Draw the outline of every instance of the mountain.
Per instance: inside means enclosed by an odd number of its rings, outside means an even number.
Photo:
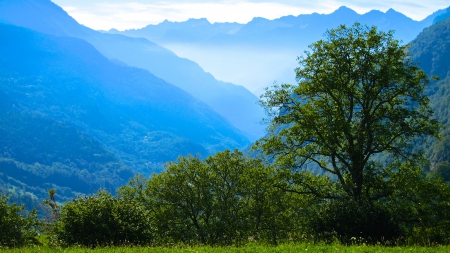
[[[8,1],[2,0],[0,4],[0,21],[25,27],[51,35],[62,35],[80,38],[89,42],[104,55],[110,59],[115,59],[128,65],[145,69],[157,76],[187,91],[204,102],[225,117],[251,139],[254,140],[263,135],[264,127],[259,123],[264,114],[263,110],[257,105],[258,98],[244,87],[230,83],[217,80],[210,74],[206,72],[197,64],[190,60],[179,57],[172,52],[146,39],[131,38],[122,35],[104,34],[92,30],[79,24],[60,8],[49,0],[28,0]]]
[[[275,81],[282,83],[295,83],[294,69],[297,65],[296,57],[301,55],[308,45],[320,39],[326,30],[335,28],[342,24],[350,26],[356,22],[369,25],[375,25],[382,31],[395,30],[395,36],[406,44],[413,39],[426,27],[430,26],[435,18],[446,11],[439,11],[420,21],[415,21],[392,9],[385,12],[374,10],[364,14],[360,14],[344,6],[329,14],[304,14],[296,16],[287,16],[271,20],[263,18],[255,18],[247,24],[211,23],[204,19],[181,22],[163,22],[157,25],[149,25],[143,28],[123,31],[111,30],[110,33],[118,33],[129,36],[146,38],[174,51],[179,55],[194,60],[207,71],[211,72],[217,78],[241,84],[257,94],[261,94],[265,87],[269,86]]]
[[[431,25],[436,17],[446,12],[443,10],[438,11],[421,21],[415,21],[401,13],[391,9],[384,13],[377,10],[373,10],[364,14],[359,14],[347,7],[343,6],[329,14],[303,14],[296,16],[286,16],[271,20],[258,17],[246,24],[230,23],[217,23],[211,24],[207,19],[192,19],[182,22],[175,22],[165,21],[157,25],[149,25],[140,29],[132,29],[121,32],[112,28],[109,33],[118,33],[129,36],[146,38],[159,44],[192,43],[201,43],[205,45],[220,43],[227,45],[231,44],[235,45],[244,44],[260,47],[271,47],[279,45],[292,46],[307,45],[320,39],[323,33],[328,29],[334,28],[340,25],[351,25],[357,22],[371,26],[374,25],[383,31],[395,30],[397,38],[407,42],[412,40],[425,28]]]
[[[447,11],[435,17],[433,21],[433,24],[436,24],[438,22],[443,21],[449,18],[450,16],[450,7],[445,10]]]
[[[172,22],[167,20],[157,25],[149,25],[141,29],[133,29],[125,31],[123,34],[133,37],[142,37],[151,38],[150,41],[174,41],[178,42],[182,41],[189,42],[200,42],[221,34],[235,34],[245,25],[237,23],[217,23],[211,24],[206,18],[196,19],[192,18],[184,22]],[[111,29],[109,33],[122,33],[115,29]]]
[[[450,160],[450,106],[449,108],[450,97],[450,17],[436,23],[419,34],[411,43],[409,50],[412,57],[427,74],[437,76],[440,80],[432,82],[428,89],[429,94],[432,107],[435,112],[435,117],[442,122],[441,133],[442,141],[434,141],[428,149],[429,156],[431,161],[432,168],[436,168],[442,165],[449,164]]]
[[[147,174],[161,170],[163,163],[174,160],[180,155],[195,154],[206,156],[220,150],[246,146],[250,143],[244,135],[210,107],[176,86],[168,83],[145,70],[118,64],[109,60],[84,40],[72,37],[48,35],[24,28],[5,24],[0,24],[0,139],[0,191],[7,191],[31,205],[46,196],[47,189],[56,188],[61,201],[71,198],[80,193],[90,193],[100,188],[105,188],[111,191],[124,184],[136,172]]]

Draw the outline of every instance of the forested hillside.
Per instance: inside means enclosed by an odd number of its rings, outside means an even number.
[[[255,140],[263,135],[264,127],[259,124],[264,112],[257,104],[258,98],[244,87],[227,82],[218,80],[209,73],[205,72],[198,64],[188,59],[179,57],[171,51],[146,39],[140,38],[133,38],[121,35],[108,34],[95,31],[79,24],[61,8],[49,0],[19,0],[17,1],[0,1],[0,22],[8,23],[32,29],[44,33],[52,35],[77,37],[89,42],[102,54],[108,58],[135,67],[146,69],[156,76],[186,91],[211,107],[244,133],[248,138]]]
[[[428,75],[436,76],[439,80],[432,82],[429,86],[427,92],[430,98],[432,107],[435,112],[435,117],[442,123],[441,134],[442,141],[435,141],[428,150],[428,155],[431,162],[431,168],[441,170],[441,174],[446,175],[446,179],[450,181],[450,120],[450,59],[450,19],[447,18],[426,29],[415,39],[411,43],[409,50],[413,58]]]
[[[47,35],[31,30],[10,25],[0,24],[0,39],[2,43],[0,50],[0,167],[2,191],[9,191],[16,197],[28,196],[28,203],[46,196],[47,189],[56,188],[63,201],[74,197],[76,193],[89,193],[103,187],[111,191],[124,184],[136,171],[147,175],[161,170],[164,162],[174,160],[180,155],[195,154],[205,156],[227,148],[243,147],[249,143],[247,138],[212,109],[177,87],[167,83],[145,70],[115,64],[103,56],[91,45],[80,39]]]

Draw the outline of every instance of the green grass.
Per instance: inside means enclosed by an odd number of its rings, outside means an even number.
[[[64,248],[34,247],[15,249],[0,249],[1,252],[10,253],[47,252],[71,252],[75,253],[90,252],[98,252],[100,253],[105,252],[130,253],[145,252],[164,253],[168,252],[181,253],[216,253],[235,252],[244,253],[251,252],[264,253],[317,252],[353,252],[357,253],[362,252],[420,252],[450,252],[450,246],[420,247],[409,246],[407,247],[397,247],[369,246],[364,245],[360,246],[324,245],[298,244],[281,244],[283,245],[275,246],[251,245],[240,247],[183,247],[179,248],[171,247],[112,247],[89,249],[80,247]]]

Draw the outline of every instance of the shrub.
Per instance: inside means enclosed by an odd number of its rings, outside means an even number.
[[[128,244],[139,245],[149,244],[152,238],[147,211],[138,203],[115,197],[105,191],[100,191],[96,194],[91,196],[78,197],[72,201],[65,204],[61,209],[60,219],[56,224],[55,231],[57,240],[65,246],[76,245],[81,245],[90,247],[112,245],[124,245]]]
[[[8,247],[23,246],[28,244],[32,244],[38,241],[34,238],[39,234],[37,229],[39,224],[37,217],[37,213],[34,209],[25,216],[23,205],[19,206],[15,204],[8,204],[8,200],[9,198],[4,195],[0,195],[0,247]]]
[[[380,243],[391,243],[395,241],[403,235],[400,224],[389,211],[388,209],[375,203],[363,202],[357,202],[350,200],[339,199],[341,200],[332,200],[324,204],[318,213],[309,220],[309,225],[311,232],[323,240],[330,241],[335,237],[342,243],[347,244],[354,244],[367,243],[371,244]]]

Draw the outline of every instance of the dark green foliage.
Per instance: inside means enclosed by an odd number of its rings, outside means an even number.
[[[432,114],[424,89],[428,81],[427,76],[409,59],[404,46],[394,39],[392,33],[378,32],[375,26],[371,28],[356,24],[349,28],[342,26],[326,33],[326,40],[321,40],[311,45],[311,51],[299,59],[300,68],[296,68],[298,85],[285,84],[269,90],[262,97],[261,103],[269,110],[271,119],[270,134],[256,145],[268,155],[275,157],[278,165],[286,169],[307,170],[310,163],[320,168],[327,178],[333,175],[338,191],[320,194],[322,190],[310,185],[310,181],[314,186],[315,177],[306,177],[297,181],[318,197],[332,198],[349,197],[357,201],[365,199],[377,199],[388,194],[389,179],[397,172],[396,167],[404,161],[421,163],[421,153],[411,149],[414,145],[411,141],[419,137],[437,134],[438,121],[431,119]],[[374,158],[381,155],[386,156],[383,163]]]
[[[301,205],[305,203],[299,196],[291,194],[274,187],[277,179],[276,171],[271,167],[265,167],[260,160],[246,158],[239,152],[224,151],[203,160],[192,156],[180,157],[178,161],[167,165],[166,170],[157,175],[153,175],[149,180],[139,177],[134,179],[129,186],[122,187],[119,191],[124,198],[144,202],[147,208],[151,210],[153,225],[155,229],[158,243],[179,242],[190,244],[226,245],[237,244],[247,241],[249,237],[259,241],[266,241],[275,244],[280,240],[286,240],[299,229]]]
[[[262,97],[261,104],[267,108],[271,122],[269,135],[261,140],[256,146],[275,159],[275,164],[287,170],[285,180],[292,183],[286,190],[317,197],[318,215],[310,225],[316,236],[335,234],[345,244],[353,237],[372,243],[395,240],[403,236],[403,227],[411,226],[415,220],[397,220],[399,214],[406,215],[406,209],[418,213],[415,219],[425,219],[416,203],[432,205],[433,200],[422,196],[423,191],[434,190],[440,185],[429,187],[419,172],[425,161],[421,150],[414,147],[414,141],[420,138],[437,135],[439,123],[432,116],[429,100],[425,93],[425,86],[429,81],[427,75],[411,60],[406,51],[407,46],[394,39],[393,32],[381,32],[375,27],[368,27],[357,23],[351,27],[343,26],[327,31],[324,39],[312,44],[303,57],[299,57],[300,67],[296,68],[297,85],[284,84],[267,91]],[[314,174],[310,172],[311,167],[319,168],[320,173]],[[413,182],[424,187],[413,188]],[[408,193],[418,197],[405,198]]]
[[[59,220],[54,224],[57,241],[65,245],[81,245],[90,247],[112,245],[124,245],[128,244],[137,245],[146,245],[150,243],[152,239],[152,233],[149,221],[149,216],[148,211],[144,209],[141,203],[115,197],[104,191],[100,191],[94,195],[83,197],[78,197],[72,201],[68,202],[61,208],[61,212]]]
[[[15,204],[8,204],[8,197],[0,193],[0,247],[16,247],[36,243],[36,237],[38,233],[38,222],[36,210],[33,210],[26,215],[24,211],[24,206],[18,206]]]
[[[403,192],[396,192],[389,204],[392,211],[401,222],[408,232],[408,238],[417,244],[450,244],[450,184],[443,182],[441,178],[424,178],[423,172],[416,171],[416,176],[411,176],[407,178],[401,179],[401,181],[410,181],[405,184]]]
[[[446,161],[445,161],[437,164],[435,169],[433,170],[432,174],[438,175],[438,176],[442,177],[442,179],[448,182],[450,182],[450,163]]]
[[[358,203],[351,200],[332,200],[321,205],[318,213],[311,217],[308,223],[311,233],[318,236],[318,238],[326,241],[331,242],[334,237],[338,237],[339,241],[345,244],[364,243],[373,244],[380,243],[384,244],[389,243],[393,244],[400,236],[404,235],[399,222],[393,219],[393,216],[386,207],[368,202]]]

